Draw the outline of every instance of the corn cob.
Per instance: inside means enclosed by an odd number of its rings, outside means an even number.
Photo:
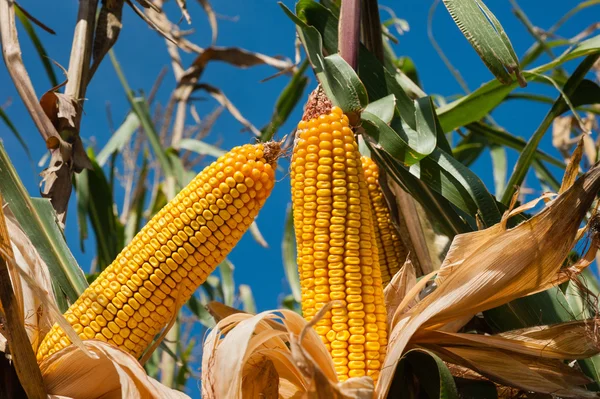
[[[386,351],[387,339],[386,312],[371,213],[369,195],[363,173],[357,144],[347,118],[338,107],[325,107],[320,102],[317,112],[305,112],[305,116],[298,126],[294,151],[291,164],[291,179],[295,230],[297,242],[298,262],[301,283],[303,316],[310,321],[327,302],[334,301],[332,309],[316,325],[315,329],[332,356],[336,372],[340,380],[367,375],[376,380]]]
[[[156,214],[70,308],[64,315],[82,339],[98,339],[115,345],[136,357],[140,356],[157,334],[175,314],[181,304],[185,303],[197,288],[228,254],[251,224],[274,186],[274,166],[280,149],[277,143],[238,146],[202,171],[175,198]],[[36,353],[39,361],[72,343],[56,324],[46,336]]]
[[[375,234],[378,250],[382,281],[384,289],[388,285],[392,278],[404,263],[407,255],[407,252],[394,225],[391,222],[391,215],[384,198],[383,193],[379,184],[379,169],[376,163],[369,157],[363,156],[361,160],[372,206],[372,210]]]

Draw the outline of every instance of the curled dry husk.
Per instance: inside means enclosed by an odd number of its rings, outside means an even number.
[[[565,178],[567,183],[559,196],[545,195],[506,214],[500,223],[481,231],[456,236],[436,278],[437,289],[420,301],[417,296],[435,273],[425,276],[417,282],[412,264],[408,260],[385,290],[391,334],[389,349],[374,396],[385,399],[399,362],[408,349],[423,348],[438,355],[455,369],[469,370],[480,378],[487,378],[497,383],[528,391],[558,395],[571,398],[594,398],[598,394],[579,387],[591,381],[579,371],[567,365],[564,360],[583,359],[600,353],[597,330],[600,326],[598,319],[576,321],[547,326],[539,326],[492,335],[458,333],[461,327],[477,313],[548,288],[571,278],[590,264],[599,244],[598,237],[593,237],[589,250],[576,264],[561,269],[565,258],[581,234],[578,228],[600,188],[600,168],[596,167],[573,183],[572,174],[578,171],[572,167]],[[253,315],[219,311],[218,324],[205,341],[203,360],[203,398],[241,398],[243,393],[259,393],[287,398],[294,397],[372,397],[366,380],[346,381],[347,385],[338,382],[325,346],[303,318],[287,309]],[[507,228],[507,218],[552,198],[545,209],[530,219],[511,229]]]
[[[116,347],[97,340],[85,340],[84,344],[88,351],[92,352],[98,359],[93,359],[84,354],[77,346],[71,345],[45,359],[40,365],[41,372],[48,392],[63,397],[77,399],[110,398],[117,399],[121,398],[142,399],[148,398],[165,399],[178,399],[189,398],[187,395],[167,387],[146,375],[144,369],[134,357]]]
[[[48,357],[39,365],[49,398],[137,398],[175,399],[188,398],[185,394],[164,386],[155,380],[147,376],[143,368],[135,358],[118,348],[97,340],[82,341],[62,315],[57,306],[52,291],[51,278],[47,267],[30,241],[6,206],[3,210],[14,256],[7,262],[16,299],[23,311],[25,328],[34,353],[42,339],[54,323],[58,322],[74,344]],[[6,339],[0,333],[0,352],[4,352],[6,347]]]
[[[360,399],[372,399],[374,389],[371,377],[351,378],[341,384],[337,379],[332,360],[325,346],[310,324],[294,311],[283,310],[269,311],[254,315],[243,313],[232,314],[219,321],[217,325],[210,333],[205,341],[202,363],[202,397],[207,399],[255,397],[261,396],[247,396],[253,393],[265,395],[262,397],[297,398],[303,397],[314,398]],[[329,309],[325,306],[314,319],[314,323]]]

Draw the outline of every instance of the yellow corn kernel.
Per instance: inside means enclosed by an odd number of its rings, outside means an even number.
[[[281,147],[276,143],[238,146],[219,158],[195,177],[177,196],[155,215],[71,307],[64,315],[82,339],[98,337],[119,347],[138,358],[152,340],[166,325],[180,304],[185,303],[197,288],[226,256],[249,227],[274,186],[274,169]],[[71,344],[62,329],[55,324],[41,344],[36,355],[39,361]],[[235,207],[230,208],[226,217],[234,221],[226,227],[217,207],[211,204],[226,193],[220,189],[228,184],[236,189],[227,189],[231,195],[236,192]],[[132,331],[127,325],[135,327]]]
[[[377,164],[369,157],[363,156],[361,160],[372,206],[372,210],[376,240],[378,249],[382,280],[384,289],[388,285],[395,273],[399,271],[406,259],[407,255],[407,251],[401,240],[399,235],[391,221],[391,215],[379,184],[379,170]]]
[[[298,263],[302,294],[302,310],[305,318],[310,321],[326,303],[336,300],[333,307],[315,326],[316,331],[328,348],[333,359],[338,378],[343,381],[350,377],[368,375],[375,379],[378,375],[380,354],[386,354],[381,342],[387,338],[387,327],[376,323],[381,318],[386,319],[380,267],[368,188],[363,171],[357,144],[347,118],[338,107],[332,107],[329,113],[310,116],[310,104],[303,120],[298,124],[295,146],[291,164],[291,179],[294,225],[297,244]],[[377,362],[368,360],[373,358],[377,355]]]

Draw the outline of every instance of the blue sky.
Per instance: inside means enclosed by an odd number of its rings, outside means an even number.
[[[235,282],[251,285],[259,310],[274,309],[289,291],[284,275],[281,257],[281,242],[286,208],[290,197],[288,176],[280,173],[278,183],[258,219],[258,224],[270,246],[267,250],[257,245],[249,235],[245,236],[229,257],[235,266]],[[219,19],[218,46],[237,46],[253,51],[293,58],[295,29],[274,0],[228,0],[213,3],[216,12],[225,18]],[[411,29],[399,38],[396,54],[413,57],[425,92],[449,97],[463,93],[427,39],[427,15],[432,1],[407,0],[394,2],[386,0],[380,3],[391,7],[399,17],[407,20]],[[276,98],[287,82],[286,76],[263,83],[259,81],[275,72],[266,65],[242,70],[220,63],[211,63],[202,77],[203,82],[219,87],[248,119],[259,128],[269,121]],[[126,7],[123,18],[124,27],[114,49],[132,88],[148,92],[161,69],[170,63],[163,39]],[[105,109],[109,103],[115,125],[120,124],[129,109],[126,98],[107,56],[88,89],[81,134],[85,144],[101,149],[111,135]],[[21,0],[21,5],[56,31],[56,37],[37,30],[51,58],[66,67],[78,4],[78,0],[46,1]],[[493,77],[461,34],[443,6],[439,6],[434,17],[434,34],[439,44],[473,90]],[[36,163],[45,152],[45,146],[24,108],[4,67],[0,71],[0,105],[10,103],[5,110],[26,140]],[[508,131],[517,136],[528,138],[543,118],[550,105],[516,100],[507,103],[493,113],[495,120]],[[524,27],[514,16],[509,1],[488,0],[487,4],[502,23],[519,57],[534,41]],[[40,169],[34,174],[22,148],[4,125],[0,123],[0,137],[31,195],[37,195]],[[575,4],[570,2],[546,0],[541,11],[539,2],[522,1],[521,6],[534,24],[542,28],[549,28]],[[251,137],[234,118],[225,112],[215,125],[207,141],[212,142],[221,141],[223,149],[249,142]],[[94,256],[95,243],[91,236],[86,242],[86,252],[82,253],[79,246],[75,204],[72,200],[66,228],[67,241],[83,270],[88,270]],[[28,38],[21,29],[20,36],[24,60],[39,97],[51,87]],[[188,1],[195,31],[189,38],[204,48],[210,44],[210,29],[205,15],[196,1]],[[572,37],[597,20],[590,14],[597,9],[591,8],[568,21],[558,33],[564,37]],[[472,167],[493,193],[493,182],[489,156],[486,152]],[[157,97],[157,101],[165,105],[175,82],[170,69]],[[556,96],[556,91],[547,86],[534,83],[521,91]],[[302,111],[299,106],[288,122],[278,134],[279,138],[291,132]],[[200,116],[215,109],[217,104],[209,100],[196,103]],[[551,132],[547,132],[540,147],[554,156],[560,156],[551,145]],[[173,2],[168,2],[167,13],[175,20],[179,14]],[[509,174],[517,156],[514,151],[509,150]],[[185,55],[183,61],[188,66],[194,55]],[[121,202],[123,192],[116,192],[117,203]],[[294,1],[284,0],[285,4],[293,9]],[[530,186],[536,188],[533,177],[529,175]],[[315,79],[311,76],[310,90],[315,86]],[[566,66],[570,72],[576,64],[572,63]],[[288,161],[282,160],[281,165],[287,169]],[[538,62],[549,61],[544,55]],[[553,170],[559,178],[559,171]]]

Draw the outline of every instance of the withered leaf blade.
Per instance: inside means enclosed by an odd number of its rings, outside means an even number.
[[[595,336],[595,332],[600,324],[600,320],[592,319],[593,320],[576,321],[543,326],[539,326],[511,331],[495,335],[489,335],[465,333],[454,333],[427,329],[421,330],[414,335],[412,342],[421,345],[458,346],[477,348],[494,348],[508,352],[512,352],[535,357],[558,359],[565,360],[582,359],[590,357],[600,353],[600,345],[599,338]]]
[[[197,70],[203,70],[209,61],[222,61],[236,66],[242,68],[246,68],[263,64],[268,65],[281,70],[288,70],[292,71],[293,64],[288,60],[272,57],[262,54],[248,51],[237,47],[211,47],[204,50],[193,62],[193,68]]]
[[[212,44],[213,46],[216,42],[218,34],[218,27],[216,15],[212,7],[212,6],[208,0],[199,0],[199,2],[208,17],[212,32]]]
[[[88,80],[90,80],[94,74],[104,57],[116,42],[122,28],[122,12],[124,4],[124,0],[106,0],[102,2],[102,6],[98,15],[95,32],[92,54],[93,58],[93,62],[88,75]]]
[[[80,350],[77,346],[71,345],[45,359],[40,365],[45,384],[50,394],[73,398],[88,399],[103,397],[182,399],[190,399],[185,394],[165,386],[147,375],[144,369],[133,356],[112,345],[96,340],[85,340],[84,344],[87,349],[95,355],[98,359],[91,359]]]
[[[39,183],[43,186],[41,192],[42,197],[47,198],[51,201],[52,205],[56,212],[60,226],[64,228],[69,199],[72,189],[72,185],[71,181],[72,171],[69,165],[72,160],[65,161],[63,157],[62,145],[60,148],[52,151],[49,167],[39,173],[43,180]]]
[[[436,351],[443,359],[472,369],[484,376],[504,385],[515,387],[528,391],[551,394],[566,398],[598,398],[597,393],[578,387],[591,381],[580,372],[567,366],[559,360],[549,359],[541,359],[524,355],[508,354],[504,351],[488,348],[448,347],[438,347]]]
[[[191,18],[187,9],[187,7],[186,0],[176,0],[176,2],[178,5],[187,23],[190,24],[191,22]]]
[[[570,158],[558,193],[560,194],[564,192],[572,186],[576,179],[579,171],[579,166],[581,162],[583,155],[584,146],[583,136],[577,143],[577,145]]]
[[[389,315],[393,315],[396,310],[407,294],[417,283],[415,269],[410,259],[407,259],[402,267],[393,277],[389,284],[384,288],[384,298],[388,316]],[[412,299],[406,308],[408,310],[417,303],[416,299]],[[388,317],[388,325],[392,322],[391,317]]]
[[[70,130],[75,130],[77,126],[78,111],[80,107],[78,101],[71,96],[61,93],[55,91],[60,85],[48,91],[40,98],[40,105],[58,132],[63,136],[63,131]]]
[[[259,137],[261,133],[253,124],[248,121],[225,95],[221,90],[213,86],[206,84],[198,84],[195,88],[208,92],[216,100],[230,112],[233,117],[237,120],[244,126],[258,137]]]

